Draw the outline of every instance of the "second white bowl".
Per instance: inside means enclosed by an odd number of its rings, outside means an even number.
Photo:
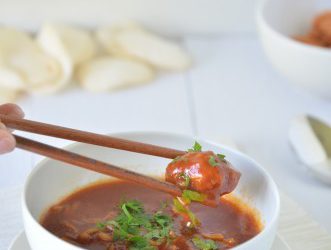
[[[257,20],[260,37],[266,53],[274,67],[291,82],[312,92],[322,96],[331,98],[331,49],[318,47],[304,44],[293,39],[294,36],[306,34],[311,27],[314,17],[324,10],[318,8],[318,1],[314,0],[264,0],[258,9],[258,16]]]

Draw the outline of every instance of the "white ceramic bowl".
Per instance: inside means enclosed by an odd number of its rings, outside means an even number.
[[[258,8],[258,15],[257,20],[258,28],[261,40],[266,53],[274,67],[291,82],[308,90],[319,95],[330,98],[331,96],[331,49],[323,48],[304,44],[291,38],[298,35],[306,34],[311,27],[313,18],[324,9],[318,4],[319,0],[264,0]]]
[[[99,179],[105,177],[99,174],[51,160],[43,160],[33,171],[28,178],[24,189],[23,202],[23,216],[26,234],[29,242],[33,250],[79,250],[80,248],[67,243],[53,235],[43,228],[38,222],[41,215],[48,207],[77,188]],[[231,149],[207,141],[199,140],[204,149],[212,150],[216,152],[221,152],[225,154],[228,160],[232,162],[237,169],[242,172],[242,178],[238,187],[236,190],[236,194],[242,197],[259,211],[265,224],[265,227],[262,232],[252,239],[241,245],[233,248],[237,250],[266,250],[270,248],[275,237],[279,213],[279,195],[275,184],[270,176],[266,173],[264,169],[251,159],[244,155]],[[75,152],[83,154],[104,161],[113,163],[139,172],[144,174],[163,175],[167,164],[168,160],[149,156],[84,144],[76,143],[67,148]],[[195,140],[190,137],[161,133],[141,132],[133,132],[129,133],[116,134],[115,136],[140,141],[181,149],[189,149]]]

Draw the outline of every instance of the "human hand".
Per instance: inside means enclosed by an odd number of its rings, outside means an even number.
[[[12,151],[15,147],[16,143],[15,139],[11,133],[12,132],[8,129],[6,127],[0,120],[0,154],[3,154]],[[5,105],[0,105],[0,114],[7,115],[19,118],[23,118],[24,117],[24,113],[20,107],[14,104],[3,104]]]

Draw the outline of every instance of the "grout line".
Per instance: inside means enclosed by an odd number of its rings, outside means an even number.
[[[193,88],[190,76],[190,72],[184,74],[185,82],[187,104],[189,109],[189,116],[191,127],[193,134],[194,137],[197,137],[198,133],[197,123],[196,110],[196,104],[194,99]]]
[[[189,116],[191,127],[192,133],[194,137],[198,137],[197,115],[196,108],[196,101],[195,103],[193,88],[191,76],[192,69],[188,70],[184,75],[183,74],[185,83],[186,95],[187,103],[189,111]],[[184,39],[183,44],[183,45],[188,52],[190,52],[189,46],[188,43],[188,39]]]

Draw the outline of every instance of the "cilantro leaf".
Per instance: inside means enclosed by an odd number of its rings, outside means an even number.
[[[139,201],[133,200],[131,201],[124,202],[121,204],[121,208],[123,209],[123,205],[124,206],[129,209],[136,213],[139,213],[143,211],[143,207],[141,203]]]
[[[144,249],[149,246],[149,242],[148,241],[145,237],[137,235],[138,236],[134,236],[130,238],[129,239],[130,245],[131,245],[130,249]],[[155,249],[154,247],[153,249]]]
[[[217,156],[220,160],[224,160],[226,156],[222,154],[217,154]]]
[[[166,227],[170,225],[171,225],[172,221],[170,216],[169,218],[169,216],[162,213],[163,212],[158,212],[153,215],[153,219],[158,225],[162,227]]]
[[[203,250],[217,250],[218,248],[216,243],[212,240],[205,240],[197,236],[194,236],[192,240],[193,243],[198,249]]]
[[[201,152],[202,151],[202,147],[196,140],[192,148],[187,150],[189,151],[187,152]]]
[[[130,213],[128,209],[127,210],[127,205],[125,204],[124,203],[121,207],[123,211],[128,218],[129,223],[131,220],[132,222],[133,217]]]
[[[166,240],[167,241],[173,226],[172,218],[161,211],[151,214],[146,213],[142,204],[136,200],[123,202],[120,206],[120,212],[113,220],[97,223],[98,230],[105,230],[106,226],[112,227],[113,231],[114,241],[119,240],[124,240],[128,242],[130,250],[155,250],[158,248],[152,245],[150,241],[154,241],[154,244],[160,244]]]
[[[208,161],[211,166],[215,167],[219,165],[219,162],[217,162],[214,156],[210,156],[209,160]]]

